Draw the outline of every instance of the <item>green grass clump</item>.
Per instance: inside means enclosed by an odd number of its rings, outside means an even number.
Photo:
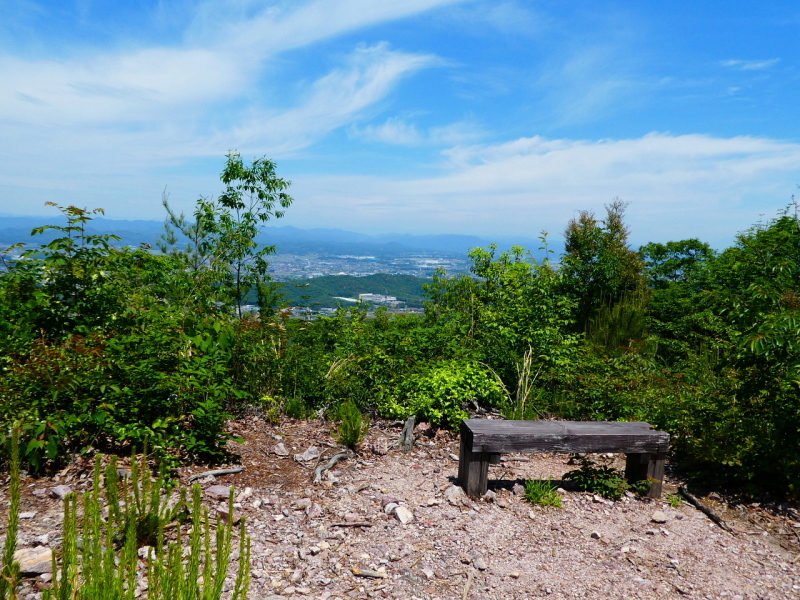
[[[562,498],[552,480],[527,480],[525,483],[525,489],[524,498],[533,504],[562,508]]]
[[[362,442],[369,428],[369,418],[362,414],[354,402],[350,401],[343,402],[337,412],[338,424],[336,429],[333,434],[337,442],[349,448],[354,449]]]

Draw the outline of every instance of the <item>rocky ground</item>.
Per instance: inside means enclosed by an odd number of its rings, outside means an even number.
[[[665,497],[677,490],[678,480],[667,478],[664,501],[629,497],[615,503],[563,486],[563,509],[532,506],[518,493],[525,479],[559,478],[571,468],[565,455],[508,456],[502,464],[490,467],[491,495],[478,502],[465,498],[456,484],[458,438],[449,433],[418,427],[415,448],[406,454],[396,446],[401,427],[383,423],[374,424],[360,452],[324,472],[320,483],[313,484],[314,470],[339,451],[326,425],[313,421],[288,421],[274,427],[256,416],[230,423],[231,429],[245,438],[245,444],[231,444],[245,469],[240,473],[200,479],[210,505],[214,505],[213,486],[234,486],[252,541],[251,599],[402,598],[406,600],[568,598],[609,599],[723,598],[741,600],[800,598],[800,515],[793,505],[730,504],[714,493],[700,498],[733,529],[728,533],[688,503],[671,507]],[[20,547],[31,553],[59,547],[61,509],[57,486],[65,485],[78,492],[90,485],[91,467],[77,461],[52,478],[24,481]],[[21,598],[39,598],[51,575],[31,575],[24,584]],[[0,515],[8,505],[8,482],[0,486]],[[183,481],[205,469],[196,467],[180,472]]]

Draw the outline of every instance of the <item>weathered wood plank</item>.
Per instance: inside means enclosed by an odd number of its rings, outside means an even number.
[[[666,452],[669,447],[669,433],[655,431],[649,424],[640,422],[581,422],[537,421],[509,421],[472,419],[464,421],[465,427],[471,432],[473,452],[507,453],[512,452],[547,453],[602,452],[641,453],[655,453]]]

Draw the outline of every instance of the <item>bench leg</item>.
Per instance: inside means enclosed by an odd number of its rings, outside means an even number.
[[[626,467],[625,475],[629,482],[633,483],[638,481],[645,480],[649,482],[649,488],[645,496],[652,498],[660,498],[662,493],[662,486],[666,456],[666,453],[638,453],[636,454],[627,454]]]
[[[492,455],[491,453],[472,452],[468,441],[462,435],[460,449],[458,479],[467,495],[474,498],[478,498],[485,494],[488,488],[488,468]]]

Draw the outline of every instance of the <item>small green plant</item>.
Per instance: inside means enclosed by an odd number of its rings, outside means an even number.
[[[583,458],[579,469],[564,473],[564,479],[573,481],[581,491],[585,491],[615,500],[620,499],[631,487],[621,472],[607,465],[598,465],[589,459]]]
[[[346,401],[338,407],[337,416],[339,422],[336,429],[333,434],[334,438],[341,444],[354,450],[363,440],[369,428],[369,418],[363,415],[354,402],[350,401]]]
[[[295,419],[303,419],[307,417],[309,413],[309,411],[302,398],[292,397],[286,400],[283,407],[283,412],[287,417]]]
[[[680,495],[673,493],[665,495],[665,499],[669,506],[673,508],[678,508],[683,504],[683,500]]]
[[[525,491],[524,498],[533,504],[538,504],[544,506],[550,506],[558,508],[562,508],[562,498],[552,480],[527,480],[525,483]]]

